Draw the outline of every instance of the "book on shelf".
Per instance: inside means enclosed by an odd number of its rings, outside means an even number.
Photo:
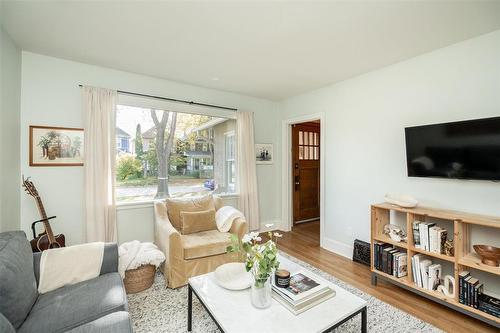
[[[419,287],[426,289],[428,289],[429,275],[429,267],[432,263],[432,261],[428,259],[423,259],[425,260],[420,261],[420,270],[422,285]]]
[[[439,249],[439,253],[441,254],[445,254],[445,244],[447,240],[448,233],[446,229],[440,229],[438,233]]]
[[[467,305],[474,307],[475,307],[474,300],[476,298],[475,293],[476,289],[475,289],[478,284],[479,284],[479,280],[476,278],[472,277],[467,281],[468,285],[468,303]]]
[[[290,282],[290,286],[286,288],[281,288],[276,286],[273,278],[272,283],[272,293],[273,297],[290,311],[295,314],[299,314],[332,297],[335,296],[335,290],[331,287],[327,281],[309,272],[300,271],[291,275]]]
[[[441,284],[442,268],[443,267],[439,264],[433,264],[428,267],[429,281],[428,279],[427,289],[437,291],[438,286]]]
[[[484,287],[483,283],[479,283],[475,286],[474,291],[474,301],[473,299],[474,308],[476,308],[477,309],[479,305],[479,299],[478,301],[479,295],[481,295],[483,293]]]
[[[482,293],[478,295],[478,309],[489,314],[494,316],[498,318],[500,318],[500,301],[499,299],[489,295]]]
[[[394,256],[400,251],[395,248],[392,249],[392,250],[388,252],[388,262],[386,274],[393,275],[394,261]]]
[[[401,253],[397,258],[397,262],[396,266],[397,272],[396,277],[399,278],[406,276],[407,276],[408,272],[407,259],[408,258],[407,253]]]
[[[412,265],[413,269],[412,269],[414,281],[417,286],[421,287],[422,285],[422,283],[420,271],[420,261],[423,257],[423,255],[421,254],[417,254],[412,257],[413,263],[412,261]]]
[[[470,276],[470,272],[468,271],[463,271],[459,273],[458,278],[459,301],[461,304],[465,304],[464,294],[465,286],[465,279]]]
[[[437,226],[432,226],[434,227],[429,228],[429,251],[435,253],[440,253],[440,240],[438,243],[438,233],[441,229],[441,228]]]
[[[413,223],[412,227],[413,231],[413,243],[415,247],[416,248],[420,249],[421,248],[420,233],[419,228],[419,224],[422,222],[420,221],[415,220]]]
[[[469,275],[464,280],[463,295],[464,303],[465,305],[469,305],[470,300],[469,299],[469,285],[468,281],[473,277]]]

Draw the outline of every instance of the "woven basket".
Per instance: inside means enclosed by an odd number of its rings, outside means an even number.
[[[127,294],[131,294],[139,292],[150,288],[154,281],[156,269],[155,265],[144,265],[132,270],[127,270],[125,273],[124,283]]]

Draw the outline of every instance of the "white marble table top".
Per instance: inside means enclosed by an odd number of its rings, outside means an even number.
[[[191,287],[209,310],[222,329],[227,333],[268,332],[298,332],[302,333],[315,332],[322,332],[327,329],[365,307],[368,302],[329,282],[330,287],[335,290],[336,296],[327,300],[316,306],[298,315],[294,315],[273,298],[271,307],[264,309],[258,309],[252,306],[250,296],[250,289],[235,291],[225,289],[217,285],[213,272],[188,279]],[[279,260],[281,264],[280,268],[288,269],[292,274],[297,271],[306,269],[281,256]]]

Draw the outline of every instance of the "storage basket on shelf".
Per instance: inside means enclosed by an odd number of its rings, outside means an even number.
[[[135,269],[127,270],[125,273],[124,283],[127,294],[131,294],[140,292],[147,289],[151,287],[154,281],[155,274],[156,270],[156,265],[143,265]]]

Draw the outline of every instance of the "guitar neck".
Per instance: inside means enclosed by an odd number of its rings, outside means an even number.
[[[38,196],[36,197],[35,197],[37,205],[41,218],[44,219],[43,222],[45,230],[46,233],[50,243],[56,242],[55,241],[55,240],[50,224],[47,219],[47,215],[43,204],[40,197]]]

